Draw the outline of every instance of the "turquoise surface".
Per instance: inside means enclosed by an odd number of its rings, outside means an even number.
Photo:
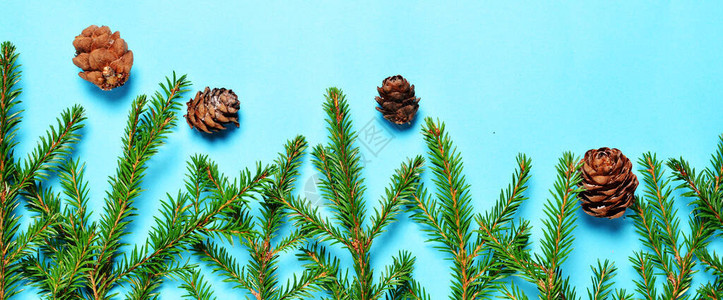
[[[120,139],[131,100],[139,93],[153,94],[159,82],[173,71],[189,75],[194,92],[207,86],[232,88],[241,98],[241,127],[214,138],[191,131],[182,119],[159,154],[150,161],[142,198],[135,201],[138,211],[127,243],[142,244],[153,222],[153,213],[160,208],[159,199],[181,188],[186,161],[193,153],[208,153],[229,175],[258,161],[271,162],[286,140],[303,133],[311,144],[327,142],[322,104],[324,88],[336,86],[346,91],[357,130],[369,125],[385,133],[389,140],[383,147],[361,147],[365,157],[369,204],[377,202],[394,170],[403,159],[425,152],[419,121],[405,131],[390,127],[374,109],[376,88],[386,76],[402,74],[414,84],[421,103],[418,119],[429,116],[443,120],[462,153],[477,212],[488,209],[511,177],[517,152],[527,153],[533,160],[532,179],[520,216],[531,220],[536,238],[541,232],[542,208],[554,179],[554,165],[563,151],[570,150],[581,156],[588,149],[604,146],[617,147],[635,162],[645,151],[654,151],[661,157],[685,156],[697,168],[705,167],[723,128],[720,118],[723,80],[723,17],[721,3],[637,1],[499,2],[366,1],[354,4],[349,1],[275,1],[235,2],[173,0],[169,1],[3,1],[0,5],[0,40],[12,40],[21,52],[23,117],[18,154],[29,153],[37,138],[63,109],[77,103],[86,107],[88,119],[76,155],[86,162],[95,220],[99,217],[109,177],[121,152]],[[620,269],[616,286],[631,289],[636,275],[626,257],[640,247],[631,219],[597,220],[579,211],[574,251],[564,268],[581,295],[589,285],[590,267],[598,258],[614,260]],[[121,33],[136,57],[129,83],[111,92],[103,92],[77,76],[78,69],[72,64],[74,36],[90,24],[107,25]],[[448,298],[451,263],[428,243],[420,231],[406,216],[375,244],[373,265],[384,266],[399,249],[408,249],[417,256],[416,276],[436,300]],[[205,271],[221,299],[249,296]],[[297,191],[314,198],[312,169],[307,158]],[[280,278],[285,279],[301,269],[292,254],[283,257]],[[178,299],[182,293],[171,280],[164,285],[161,299]],[[28,288],[19,299],[37,299],[36,290]],[[690,213],[684,201],[678,204],[682,218]],[[710,278],[698,273],[696,283]],[[531,298],[535,289],[524,283]],[[236,251],[237,258],[245,260],[241,251]]]

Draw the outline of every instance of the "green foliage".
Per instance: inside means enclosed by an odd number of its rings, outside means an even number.
[[[543,221],[543,238],[541,242],[541,253],[532,254],[529,248],[529,222],[523,221],[506,233],[496,233],[485,223],[480,224],[480,229],[488,243],[502,255],[497,256],[509,267],[517,272],[528,281],[536,285],[540,293],[540,299],[577,299],[575,289],[569,285],[569,279],[561,275],[562,265],[569,255],[572,249],[573,237],[572,233],[575,227],[576,218],[574,214],[579,190],[577,186],[580,180],[578,169],[580,160],[570,153],[564,153],[557,165],[557,178],[551,191],[552,199],[548,200],[543,211],[546,217]],[[519,299],[521,294],[519,290],[503,287],[499,290],[510,299]],[[505,238],[512,242],[505,243]]]
[[[21,90],[15,86],[20,80],[20,71],[17,63],[18,55],[14,46],[9,42],[3,42],[0,46],[0,75],[3,79],[0,83],[0,247],[0,299],[8,299],[15,295],[22,289],[21,280],[31,277],[23,271],[24,262],[32,257],[35,249],[47,244],[47,241],[57,234],[57,224],[60,219],[56,196],[46,193],[47,201],[33,197],[50,173],[58,171],[71,154],[74,145],[79,139],[79,130],[83,127],[84,109],[77,105],[63,111],[55,126],[50,126],[45,136],[41,136],[36,148],[21,162],[16,160],[14,150],[18,143],[16,136],[22,113],[18,108]],[[21,198],[25,198],[28,210],[32,212],[29,228],[20,230],[20,217],[17,211]]]
[[[284,197],[277,199],[291,211],[292,219],[302,230],[321,242],[303,248],[299,256],[309,270],[322,270],[327,277],[322,287],[332,299],[379,299],[389,297],[398,292],[399,286],[409,284],[414,258],[406,252],[401,252],[378,278],[375,283],[373,270],[370,265],[370,249],[375,237],[378,237],[400,212],[403,201],[412,198],[418,185],[420,169],[423,162],[422,157],[417,157],[402,165],[392,177],[392,181],[381,201],[381,208],[375,211],[368,220],[364,195],[365,187],[361,172],[359,149],[354,146],[356,135],[352,128],[348,105],[344,95],[339,89],[329,88],[325,96],[324,108],[326,112],[330,143],[314,147],[312,151],[312,163],[321,174],[320,187],[321,195],[332,214],[331,219],[325,217],[307,201],[292,197]],[[353,260],[354,275],[350,277],[339,270],[340,259],[327,252],[323,242],[342,245],[350,254]]]
[[[678,212],[673,206],[674,202],[673,190],[670,186],[671,178],[666,176],[662,167],[662,163],[654,154],[646,153],[639,161],[645,186],[643,196],[637,199],[633,206],[635,227],[645,248],[643,251],[636,251],[630,259],[639,275],[640,279],[636,280],[637,292],[647,299],[657,299],[661,297],[665,299],[687,299],[691,296],[685,294],[691,286],[695,264],[695,253],[706,247],[708,239],[712,233],[711,229],[700,221],[699,217],[691,216],[688,221],[692,232],[688,235],[681,232],[680,221],[677,216]],[[662,291],[658,291],[656,285],[656,278],[663,278]],[[676,166],[675,159],[670,164]]]
[[[497,290],[499,280],[511,274],[498,257],[501,254],[489,245],[484,235],[494,235],[499,237],[498,243],[505,245],[523,243],[528,239],[527,235],[508,234],[514,231],[513,217],[522,202],[526,199],[523,195],[530,175],[531,160],[522,154],[517,157],[518,169],[514,172],[510,185],[500,193],[500,198],[487,214],[473,214],[472,199],[464,176],[461,155],[456,149],[446,131],[444,123],[436,122],[427,117],[422,131],[428,148],[428,154],[436,190],[434,196],[429,195],[424,187],[420,186],[419,191],[406,205],[412,213],[412,219],[423,225],[423,229],[430,237],[429,241],[433,242],[436,247],[448,255],[453,262],[453,275],[451,299],[476,299],[488,297]],[[472,226],[475,219],[477,227],[486,229],[478,232]]]
[[[232,219],[245,220],[236,224],[244,224],[237,228],[222,227],[217,229],[212,229],[214,234],[226,235],[230,239],[234,236],[238,237],[241,243],[250,254],[251,260],[243,267],[231,256],[226,248],[209,239],[194,244],[193,251],[217,273],[224,277],[224,281],[233,283],[235,287],[246,290],[257,299],[277,300],[306,298],[311,297],[311,293],[320,289],[320,284],[327,279],[326,270],[318,267],[305,270],[299,277],[295,276],[284,285],[280,284],[277,275],[279,254],[291,250],[298,249],[306,240],[308,233],[297,229],[284,236],[280,234],[281,227],[288,213],[279,200],[291,197],[303,153],[308,145],[301,135],[286,144],[284,153],[277,159],[271,181],[267,182],[260,191],[262,200],[259,215],[255,221],[250,220],[248,206],[238,206],[232,213]],[[194,299],[208,299],[208,297],[194,297]],[[195,187],[197,181],[191,181]],[[188,294],[203,295],[202,293]]]
[[[111,189],[107,192],[106,206],[99,222],[89,222],[88,217],[88,185],[84,178],[84,165],[70,158],[58,163],[58,169],[63,195],[54,194],[51,188],[36,184],[25,189],[30,209],[44,216],[57,216],[57,222],[51,225],[53,233],[39,249],[38,254],[24,260],[25,269],[33,285],[39,288],[45,297],[55,299],[77,299],[81,298],[106,299],[113,297],[112,291],[127,274],[117,268],[116,260],[121,256],[122,237],[128,234],[127,226],[135,214],[133,202],[142,192],[140,186],[145,174],[147,161],[156,153],[175,124],[180,104],[178,100],[190,84],[183,75],[178,79],[174,73],[172,78],[160,85],[165,94],[158,92],[150,100],[143,94],[133,101],[123,139],[123,153],[118,161],[116,174],[110,178]],[[52,145],[51,141],[57,136],[62,139],[62,134],[53,131],[33,154],[46,152]],[[37,169],[32,159],[25,169]]]
[[[723,295],[723,259],[714,252],[707,250],[707,244],[713,239],[723,237],[723,136],[720,135],[716,150],[711,159],[711,165],[698,174],[683,158],[669,160],[666,165],[673,170],[673,179],[680,184],[675,188],[684,190],[682,196],[688,199],[692,199],[690,204],[693,208],[693,217],[688,220],[693,232],[692,237],[683,239],[684,244],[687,248],[689,253],[693,252],[700,262],[705,266],[706,270],[712,273],[716,279],[712,282],[706,283],[698,289],[698,297],[708,299],[721,299]],[[681,260],[685,264],[695,264],[686,260]]]

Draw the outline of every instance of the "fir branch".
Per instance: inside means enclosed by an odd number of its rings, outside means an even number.
[[[14,107],[21,103],[18,97],[22,91],[14,86],[20,81],[21,72],[17,69],[21,66],[17,62],[19,54],[16,51],[15,47],[12,43],[5,41],[0,46],[0,74],[3,78],[0,82],[0,182],[6,183],[15,176],[16,168],[13,149],[17,144],[16,137],[17,127],[21,121],[20,114],[23,111],[14,111]]]
[[[141,193],[140,185],[145,174],[147,161],[156,153],[170,131],[176,124],[176,113],[181,105],[177,100],[186,92],[190,82],[186,80],[186,76],[176,77],[175,71],[172,78],[166,78],[166,85],[159,84],[165,95],[157,91],[146,107],[148,101],[145,95],[140,96],[134,100],[125,131],[126,135],[123,139],[123,156],[119,158],[116,175],[110,178],[111,189],[107,194],[105,209],[100,222],[99,231],[100,249],[97,254],[98,263],[88,274],[94,299],[105,298],[113,283],[110,277],[114,262],[120,253],[119,249],[123,244],[120,239],[128,233],[125,229],[134,213],[133,202]]]
[[[171,264],[165,269],[160,272],[142,274],[136,278],[129,279],[130,285],[130,292],[126,298],[130,300],[137,300],[158,299],[160,296],[157,290],[160,288],[162,281],[165,277],[176,279],[180,278],[194,269],[196,265],[186,263],[184,264]]]
[[[329,88],[326,93],[323,107],[327,115],[327,122],[330,142],[326,146],[319,145],[312,150],[312,162],[315,168],[321,172],[320,187],[322,197],[328,201],[328,207],[334,216],[330,219],[323,217],[317,208],[311,208],[308,202],[292,197],[285,197],[279,200],[291,212],[291,220],[312,237],[318,238],[320,242],[329,241],[342,244],[352,256],[354,273],[353,279],[347,280],[339,277],[338,270],[328,265],[329,259],[320,257],[321,253],[316,253],[316,249],[307,249],[301,257],[309,268],[323,268],[329,275],[329,281],[322,286],[335,299],[352,299],[369,300],[381,297],[375,290],[393,290],[403,277],[396,278],[383,287],[375,286],[373,279],[373,270],[370,265],[370,249],[373,241],[394,218],[403,203],[415,194],[422,158],[416,158],[409,161],[396,171],[386,197],[382,199],[382,208],[372,217],[370,226],[364,226],[366,218],[366,206],[363,195],[365,190],[364,181],[361,175],[359,148],[354,146],[356,137],[349,114],[349,106],[343,93],[338,88]]]
[[[529,243],[529,223],[525,221],[520,222],[517,226],[512,225],[506,234],[503,232],[495,233],[488,222],[480,222],[480,232],[483,233],[483,238],[494,250],[499,252],[498,258],[503,261],[504,265],[518,272],[528,281],[537,285],[541,299],[576,299],[575,290],[569,284],[569,279],[562,277],[561,266],[569,255],[572,249],[573,238],[572,233],[575,227],[575,208],[577,195],[579,191],[577,185],[580,180],[578,172],[579,160],[570,153],[565,153],[556,166],[557,176],[554,187],[551,191],[552,198],[545,205],[544,212],[547,218],[543,220],[543,238],[541,242],[541,253],[533,256],[528,249]],[[521,297],[513,290],[500,287],[500,291],[508,297]]]
[[[34,249],[44,246],[44,242],[56,234],[55,227],[59,219],[57,202],[53,194],[42,189],[42,183],[47,177],[49,172],[56,171],[61,162],[68,157],[79,138],[78,132],[83,126],[85,118],[83,108],[76,105],[62,112],[55,126],[50,126],[45,136],[41,136],[37,146],[22,163],[14,161],[14,147],[18,144],[15,139],[21,111],[14,111],[19,102],[20,89],[14,88],[21,78],[14,45],[5,41],[0,47],[0,71],[2,78],[0,85],[0,170],[0,254],[0,299],[8,299],[20,291],[20,280],[38,273],[20,271],[31,258]],[[42,197],[26,197],[30,211],[40,213],[40,217],[34,218],[26,231],[20,231],[20,218],[15,211],[19,204],[20,197],[31,195],[31,191]],[[52,198],[50,203],[39,199]]]
[[[16,183],[15,192],[28,187],[33,181],[46,179],[49,171],[54,170],[65,158],[69,156],[73,148],[72,145],[76,143],[79,139],[78,131],[83,127],[83,122],[85,119],[84,110],[80,105],[76,105],[63,111],[55,126],[50,126],[46,136],[41,136],[38,145],[29,155],[18,172],[18,179]]]
[[[417,281],[411,278],[407,278],[399,285],[394,290],[390,290],[385,299],[388,300],[431,300],[431,296],[427,292]]]
[[[409,280],[409,276],[413,273],[415,259],[411,255],[409,252],[401,251],[396,257],[392,257],[392,265],[386,267],[386,270],[381,274],[377,284],[374,287],[374,294],[372,295],[372,299],[380,299],[385,293],[403,285]]]
[[[515,300],[525,300],[529,299],[519,287],[514,282],[510,282],[509,287],[505,285],[501,284],[500,286],[500,290],[502,294],[502,299]]]
[[[206,242],[196,243],[193,248],[194,254],[200,257],[202,261],[209,263],[214,271],[224,276],[224,282],[230,282],[234,284],[234,288],[241,288],[247,290],[254,290],[245,276],[246,272],[232,256],[230,256],[225,248],[217,246],[213,241],[204,241]]]
[[[656,281],[654,267],[649,254],[642,252],[636,252],[629,258],[641,280],[635,280],[636,290],[639,294],[643,295],[645,300],[653,300],[657,299]]]
[[[412,218],[423,225],[423,230],[430,235],[430,240],[437,243],[436,247],[442,251],[452,255],[453,266],[452,299],[475,299],[487,297],[497,288],[496,281],[508,275],[500,261],[493,246],[487,244],[486,236],[505,234],[514,227],[509,225],[515,212],[526,198],[522,194],[526,189],[526,183],[529,178],[530,160],[523,155],[519,155],[517,162],[520,169],[514,172],[511,184],[500,193],[500,198],[492,210],[485,215],[473,214],[469,187],[465,180],[461,155],[454,146],[442,123],[426,118],[422,131],[429,150],[428,154],[436,186],[435,198],[428,196],[426,189],[420,186],[416,195],[407,203],[407,207],[412,213]],[[497,241],[500,245],[518,241],[523,235],[503,236]],[[471,226],[473,218],[485,230],[473,231]]]
[[[612,279],[617,273],[617,269],[610,261],[606,260],[602,263],[598,260],[597,267],[591,267],[593,272],[592,283],[592,289],[588,289],[588,299],[593,300],[602,300],[606,299],[610,294],[613,290],[611,288],[613,284]]]
[[[127,280],[126,277],[139,274],[148,268],[161,269],[170,258],[178,254],[181,250],[180,246],[198,243],[202,237],[199,233],[202,229],[222,220],[222,216],[232,211],[234,207],[246,202],[252,194],[258,192],[268,179],[274,168],[270,167],[262,168],[260,164],[257,165],[257,172],[253,175],[247,170],[241,173],[238,184],[230,184],[226,177],[218,173],[217,165],[207,161],[206,157],[196,157],[191,163],[201,165],[192,167],[206,168],[207,172],[204,174],[215,188],[207,206],[200,210],[200,214],[194,215],[185,214],[192,205],[188,204],[187,196],[180,193],[176,198],[170,197],[168,202],[164,202],[164,217],[157,219],[157,223],[151,232],[151,236],[143,247],[135,249],[133,253],[125,258],[111,278],[123,280]]]
[[[299,173],[298,169],[301,164],[301,158],[307,146],[305,139],[301,135],[285,144],[285,150],[276,161],[275,170],[271,178],[260,191],[262,196],[261,213],[256,222],[250,224],[249,234],[239,238],[249,253],[251,258],[246,265],[242,267],[230,256],[225,248],[210,241],[194,245],[195,253],[204,261],[212,265],[213,269],[226,277],[226,281],[234,282],[237,286],[246,290],[256,299],[286,299],[311,296],[311,292],[318,290],[321,283],[329,278],[324,268],[308,268],[299,277],[295,276],[282,286],[277,278],[278,260],[280,253],[300,245],[305,241],[309,234],[305,229],[292,231],[289,235],[281,236],[280,230],[280,225],[287,214],[282,204],[292,197],[293,186]],[[237,206],[234,215],[247,215],[246,206]],[[280,241],[274,245],[273,240],[282,237]],[[197,185],[188,185],[192,187]]]
[[[198,300],[206,300],[217,299],[214,295],[210,285],[196,269],[191,269],[187,272],[184,272],[184,275],[180,278],[185,282],[179,286],[183,289],[188,293],[184,295],[184,298]]]
[[[346,274],[342,275],[339,270],[340,260],[327,251],[326,248],[316,243],[303,247],[302,247],[297,255],[300,261],[304,263],[304,267],[308,270],[320,269],[326,274],[328,280],[324,281],[322,285],[325,291],[333,297],[333,299],[351,299],[345,285],[348,285]]]
[[[537,261],[544,266],[543,270],[546,275],[542,284],[538,286],[545,299],[557,299],[561,293],[569,292],[563,289],[564,280],[558,277],[560,268],[571,252],[574,239],[572,233],[575,227],[576,217],[574,213],[577,201],[577,195],[580,191],[577,186],[580,181],[578,158],[574,157],[571,153],[564,153],[557,166],[558,178],[551,193],[553,197],[552,201],[548,201],[545,206],[544,212],[547,217],[543,222],[544,228],[543,233],[545,237],[541,242],[542,254],[535,256]]]
[[[665,179],[662,163],[658,160],[654,154],[646,153],[640,160],[645,186],[645,197],[637,199],[633,207],[635,213],[633,217],[638,233],[642,236],[641,240],[646,248],[653,250],[652,261],[654,266],[662,271],[666,279],[663,297],[674,299],[682,298],[691,286],[695,263],[694,258],[695,252],[705,246],[707,238],[710,234],[709,229],[692,217],[689,223],[692,229],[691,235],[687,236],[680,233],[679,222],[677,211],[673,209],[672,189],[669,187],[670,179]],[[682,235],[683,243],[679,242]],[[687,253],[682,252],[687,247]],[[641,270],[641,275],[645,273]]]

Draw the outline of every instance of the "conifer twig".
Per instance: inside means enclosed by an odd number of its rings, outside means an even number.
[[[407,205],[414,220],[424,225],[424,229],[430,236],[430,241],[435,242],[437,248],[450,255],[454,264],[451,299],[478,299],[491,295],[498,287],[498,281],[510,274],[495,256],[497,252],[485,242],[483,235],[507,233],[511,225],[513,215],[524,200],[523,192],[527,189],[526,184],[528,180],[531,163],[529,159],[523,155],[518,156],[517,161],[519,168],[512,176],[512,183],[500,193],[500,198],[491,211],[484,215],[472,213],[472,199],[463,172],[462,160],[446,131],[444,123],[436,122],[427,117],[422,131],[429,150],[428,155],[436,186],[435,197],[429,196],[424,188],[420,186],[419,191]],[[525,235],[506,235],[501,243],[507,244],[527,239]],[[476,219],[478,226],[486,228],[486,232],[473,232],[472,219]]]
[[[353,262],[354,277],[350,278],[338,272],[338,260],[330,255],[322,245],[315,245],[306,248],[299,254],[301,259],[306,262],[308,268],[324,270],[325,274],[329,277],[323,286],[327,293],[335,299],[356,299],[365,300],[378,299],[392,292],[410,276],[413,259],[403,252],[395,258],[394,262],[375,284],[374,279],[374,271],[370,265],[370,249],[374,240],[395,218],[403,201],[412,197],[416,190],[422,161],[422,157],[417,157],[404,164],[397,170],[392,178],[392,183],[381,200],[382,206],[370,219],[371,225],[366,225],[367,216],[364,195],[365,188],[361,174],[359,148],[355,147],[356,134],[353,130],[347,102],[342,92],[336,88],[329,88],[325,96],[324,110],[326,110],[330,144],[315,146],[312,152],[313,165],[321,172],[320,187],[321,193],[332,213],[332,219],[324,218],[317,209],[311,207],[309,203],[298,198],[286,197],[279,199],[290,211],[294,222],[305,232],[323,242],[327,241],[340,244],[350,252]]]
[[[23,231],[20,230],[20,218],[15,211],[19,204],[19,199],[35,188],[41,185],[51,171],[57,170],[62,161],[70,155],[74,145],[79,139],[78,131],[83,127],[84,109],[77,105],[63,111],[57,121],[57,125],[50,127],[45,136],[41,136],[37,146],[22,163],[17,161],[14,156],[14,148],[18,143],[16,136],[22,110],[17,110],[21,90],[15,86],[20,80],[20,71],[17,63],[18,55],[14,46],[9,42],[3,42],[0,47],[0,115],[0,299],[8,299],[17,294],[21,289],[20,283],[23,278],[33,278],[21,271],[26,262],[32,257],[33,251],[54,234],[55,225],[58,221],[58,211],[48,208],[48,214],[34,208],[50,206],[33,198],[26,198],[29,211],[42,213],[33,217],[30,226]]]
[[[509,239],[511,243],[503,243],[505,235],[494,232],[489,224],[481,223],[481,232],[485,233],[484,237],[491,246],[502,255],[496,256],[503,261],[506,266],[517,272],[528,281],[536,285],[540,293],[540,298],[549,300],[566,299],[577,299],[575,289],[569,285],[569,279],[562,276],[561,267],[571,252],[576,218],[574,214],[579,190],[577,185],[581,179],[578,172],[579,160],[573,154],[565,152],[557,165],[557,179],[551,192],[552,198],[545,204],[544,213],[546,217],[543,221],[543,238],[541,242],[541,253],[532,255],[529,249],[529,224],[523,220],[518,226],[513,228],[507,235],[519,237],[518,239]],[[509,297],[520,297],[511,290],[502,288],[501,292]]]

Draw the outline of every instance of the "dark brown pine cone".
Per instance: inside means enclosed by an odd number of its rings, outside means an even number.
[[[194,98],[187,102],[187,114],[184,116],[191,128],[196,128],[204,132],[209,133],[225,129],[226,124],[233,123],[239,128],[238,116],[237,112],[239,111],[240,103],[236,95],[232,90],[223,88],[215,88],[211,90],[207,86],[203,92],[199,91]]]
[[[385,119],[396,124],[410,123],[413,119],[419,107],[418,103],[420,99],[415,97],[414,85],[410,85],[408,81],[400,75],[385,78],[381,87],[377,87],[379,96],[374,98],[380,106],[375,108],[382,113]]]
[[[634,194],[638,184],[637,176],[632,172],[632,163],[620,150],[604,147],[587,151],[582,161],[582,166],[580,170],[582,180],[579,185],[585,189],[579,196],[583,210],[589,215],[597,217],[617,218],[623,215],[627,207],[634,203]]]
[[[78,74],[82,78],[96,85],[103,90],[109,90],[123,85],[128,80],[133,62],[133,53],[129,50],[125,41],[121,38],[118,31],[112,33],[108,26],[99,27],[95,25],[92,25],[83,30],[81,34],[75,37],[73,44],[76,50],[76,55],[73,59],[73,63],[84,71]]]

